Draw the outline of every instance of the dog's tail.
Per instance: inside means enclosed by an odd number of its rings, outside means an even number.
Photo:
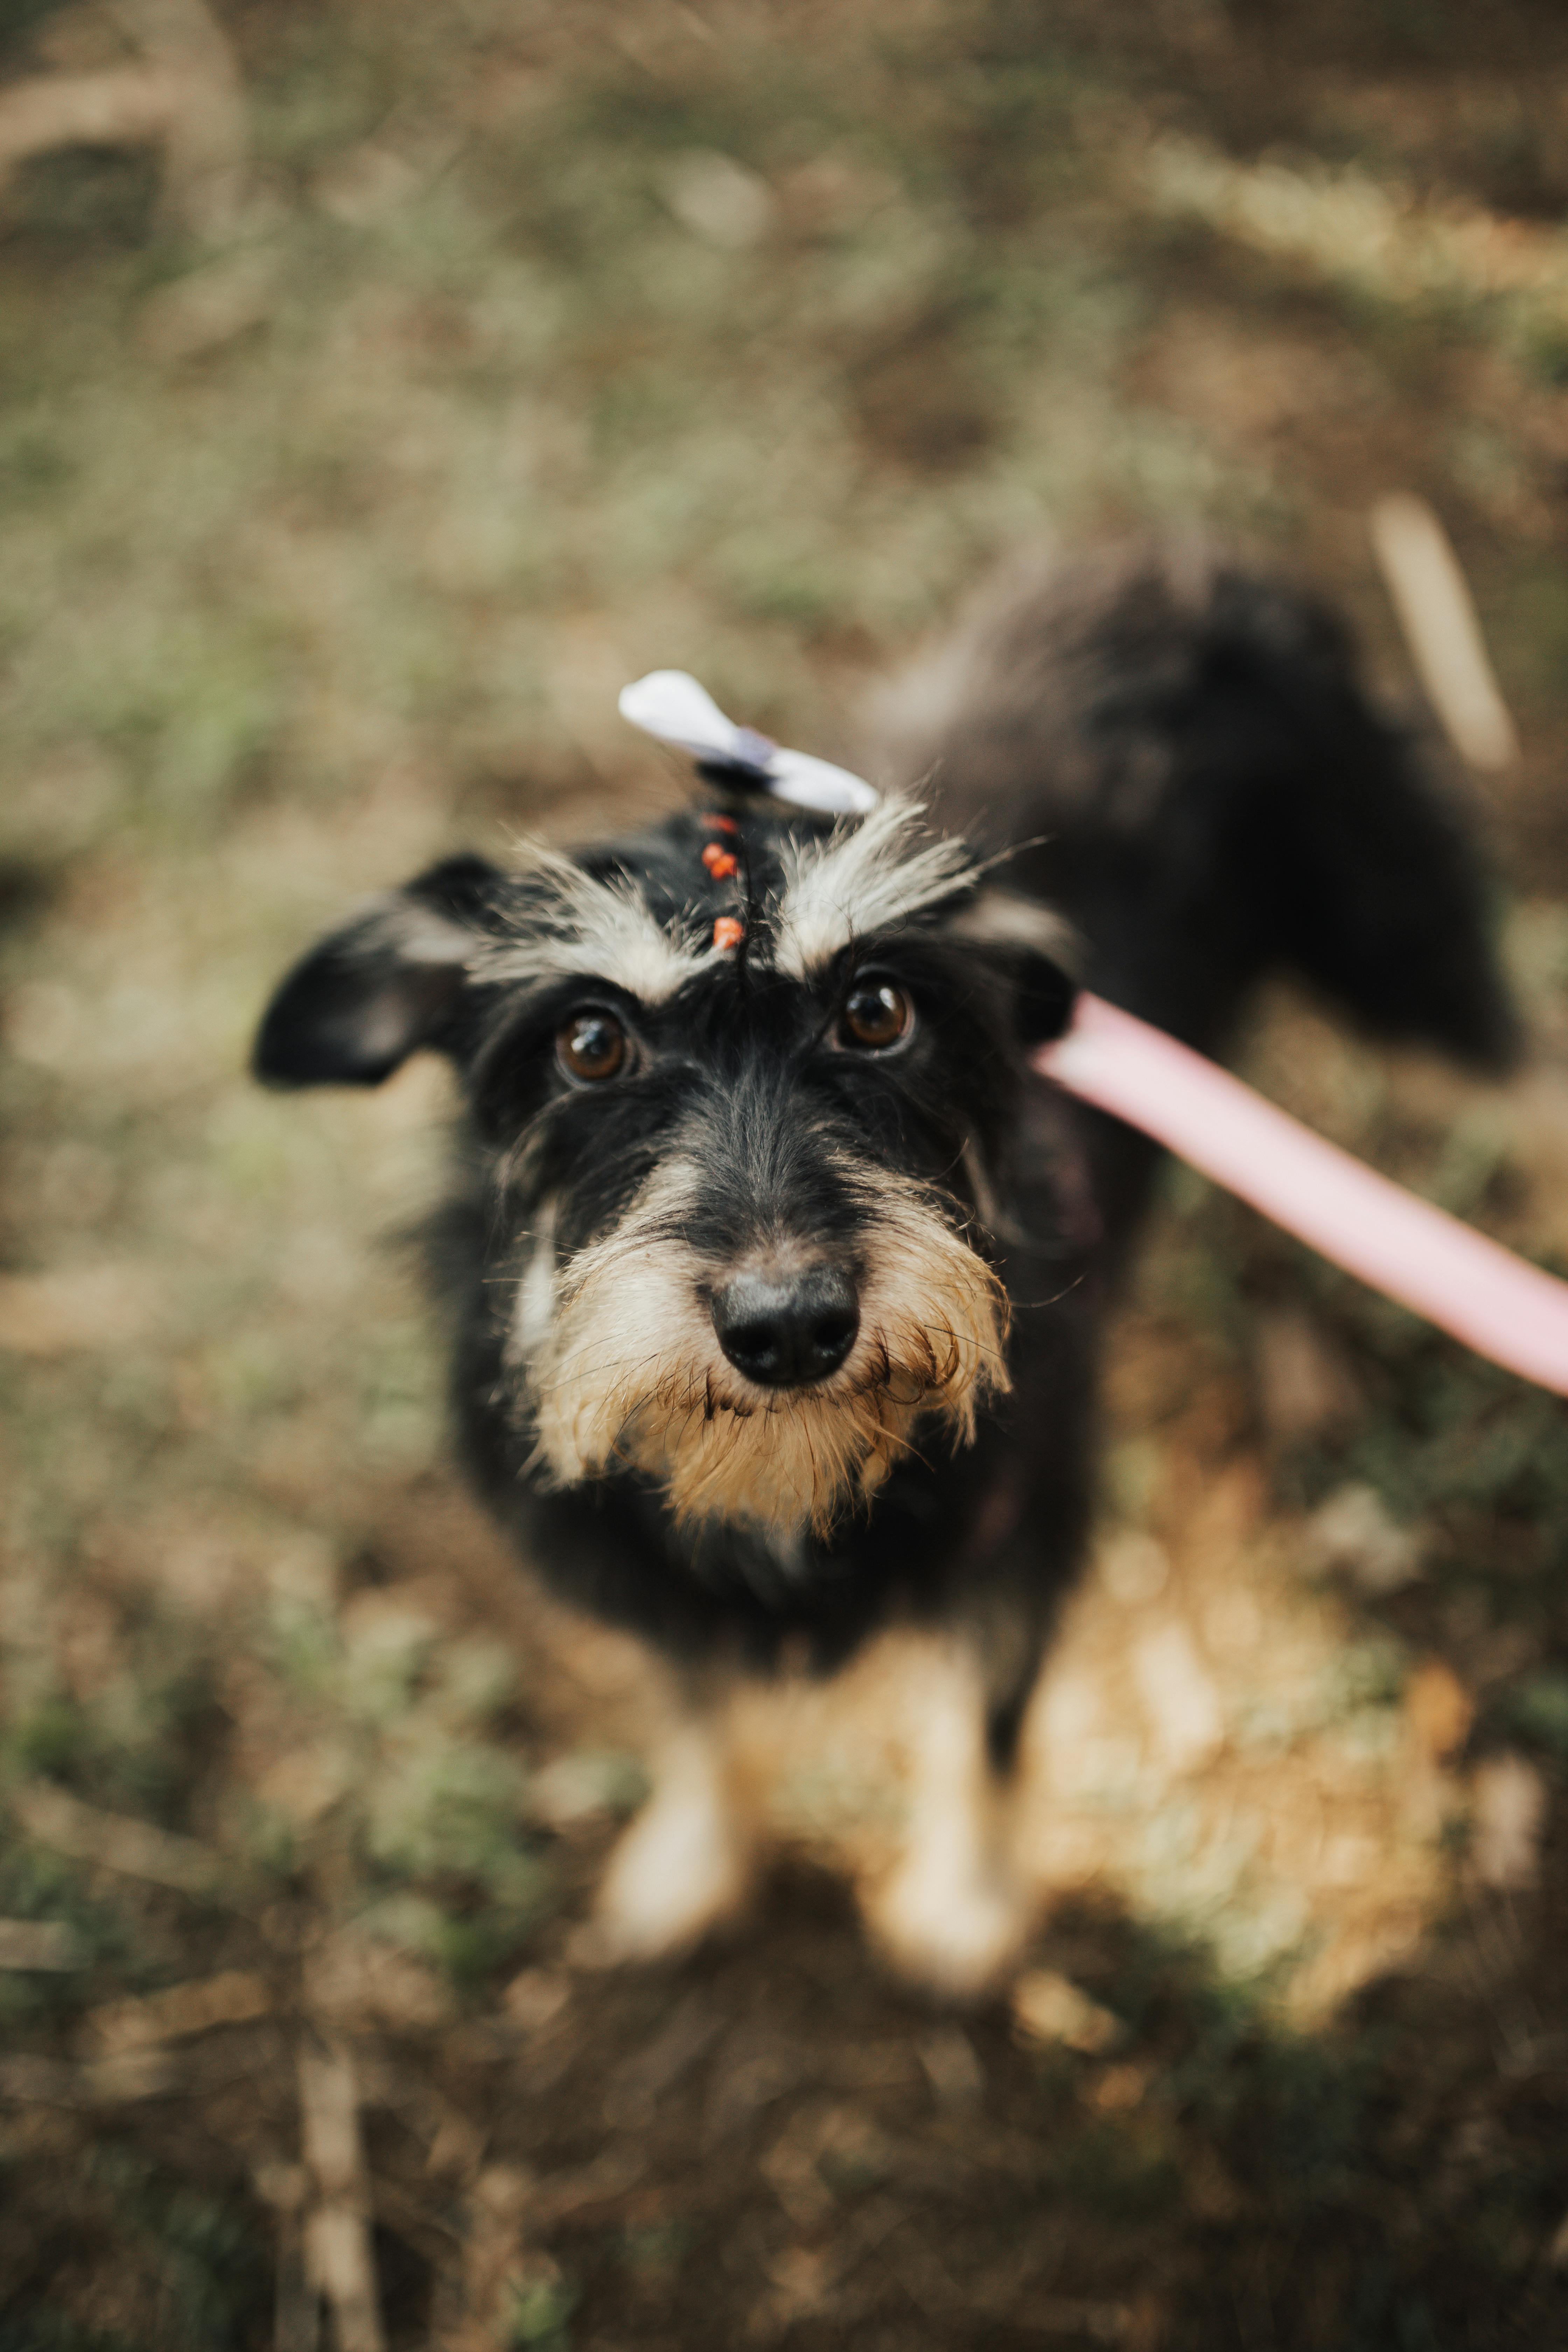
[[[950,647],[887,698],[897,780],[920,785],[938,824],[1015,856],[998,880],[1061,908],[1082,934],[1086,985],[1211,1054],[1222,1050],[1248,986],[1270,967],[1291,968],[1368,1029],[1390,1040],[1428,1043],[1480,1069],[1506,1068],[1519,1046],[1516,1016],[1492,946],[1488,866],[1460,800],[1363,693],[1346,627],[1317,599],[1202,544],[1164,543],[1016,573],[991,591]]]

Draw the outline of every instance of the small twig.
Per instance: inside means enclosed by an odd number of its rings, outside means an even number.
[[[48,1784],[32,1783],[11,1792],[10,1808],[25,1832],[41,1843],[70,1857],[195,1895],[211,1894],[222,1874],[221,1857],[194,1840],[161,1830],[141,1820],[101,1812]]]
[[[298,2056],[303,2157],[313,2181],[315,2201],[305,2223],[305,2259],[310,2281],[331,2308],[338,2352],[385,2352],[371,2242],[369,2180],[363,2155],[357,2083],[352,2055],[342,2042],[313,2039],[301,2043]]]
[[[142,2051],[121,2056],[94,2060],[80,2065],[31,2053],[0,2059],[0,2100],[20,2105],[72,2107],[112,2106],[168,2094],[180,2079],[174,2062],[162,2051]]]
[[[8,172],[35,154],[72,144],[100,146],[141,144],[163,139],[177,97],[176,87],[165,72],[141,67],[129,67],[78,76],[37,76],[0,92],[0,172]]]
[[[0,90],[0,185],[30,157],[66,146],[161,145],[163,150],[165,205],[179,226],[201,237],[219,235],[233,226],[243,204],[247,179],[247,137],[242,89],[232,48],[202,0],[112,0],[111,11],[140,54],[142,61],[87,75],[38,75]]]
[[[1450,541],[1431,507],[1415,497],[1401,494],[1381,499],[1371,510],[1370,528],[1374,552],[1422,682],[1452,742],[1470,766],[1487,772],[1500,770],[1518,757],[1519,742],[1483,639],[1475,606]]]
[[[230,2025],[250,2022],[269,2013],[274,2004],[271,1990],[265,1979],[250,1972],[228,1970],[208,1978],[180,1982],[157,1994],[113,2002],[87,2013],[81,2030],[86,2043],[106,2055],[153,2048]]]
[[[278,2241],[273,2352],[318,2352],[321,2329],[321,2302],[307,2272],[302,2216],[310,2193],[310,2179],[303,2165],[267,2160],[255,2168],[252,2178],[257,2193],[276,2215]]]
[[[69,1927],[58,1921],[22,1920],[0,1918],[0,1970],[66,1972],[86,1966],[88,1958]]]

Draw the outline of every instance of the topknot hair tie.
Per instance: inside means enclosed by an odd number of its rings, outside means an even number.
[[[624,688],[617,700],[621,716],[645,731],[688,752],[704,771],[817,814],[862,816],[877,806],[880,795],[863,777],[810,755],[777,745],[757,731],[736,724],[722,712],[695,677],[678,670],[659,670]]]

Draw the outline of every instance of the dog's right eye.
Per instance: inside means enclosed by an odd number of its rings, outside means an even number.
[[[871,980],[856,986],[846,1000],[840,1022],[840,1043],[868,1052],[884,1052],[901,1042],[910,1032],[914,1019],[913,1003],[907,990],[894,982]]]
[[[568,1076],[580,1083],[598,1083],[616,1077],[626,1065],[629,1043],[624,1027],[613,1014],[600,1008],[588,1008],[572,1015],[557,1033],[556,1045],[558,1062]]]

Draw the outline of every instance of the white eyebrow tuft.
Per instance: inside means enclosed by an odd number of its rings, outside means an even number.
[[[890,795],[853,829],[838,827],[826,842],[791,843],[784,852],[784,881],[774,920],[774,960],[779,969],[801,980],[828,961],[854,939],[900,922],[946,897],[975,872],[972,854],[962,839],[927,836],[919,802]]]
[[[633,877],[623,873],[607,878],[589,875],[567,855],[541,845],[526,844],[526,863],[519,878],[534,887],[534,894],[511,936],[485,944],[469,961],[475,977],[496,981],[531,981],[574,974],[606,980],[648,1003],[665,1001],[721,955],[692,923],[665,925],[654,915]]]

